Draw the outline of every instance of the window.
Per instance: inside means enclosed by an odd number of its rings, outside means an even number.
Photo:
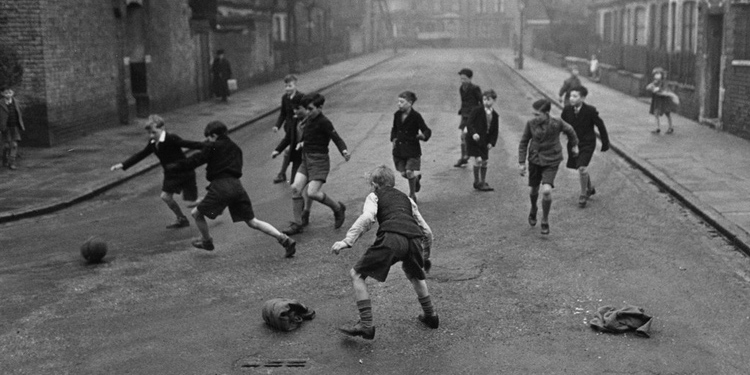
[[[620,43],[625,44],[629,43],[628,42],[628,11],[624,10],[621,11],[620,24]]]
[[[744,4],[741,5],[737,4],[732,6],[733,10],[735,13],[735,20],[736,24],[734,32],[734,43],[735,45],[734,60],[750,60],[750,5]]]
[[[682,51],[687,51],[692,52],[695,48],[694,32],[696,31],[695,2],[686,2],[683,4],[682,33]]]
[[[635,9],[634,24],[634,39],[633,44],[638,45],[647,45],[646,32],[646,9],[643,7],[639,7]]]
[[[655,48],[657,39],[656,38],[656,20],[657,15],[656,13],[657,9],[655,4],[650,5],[649,18],[649,24],[647,32],[648,34],[648,46],[651,48]]]
[[[670,17],[671,21],[670,34],[670,45],[669,49],[670,51],[674,51],[676,47],[676,3],[672,3],[670,6]]]
[[[272,26],[273,40],[279,42],[286,42],[287,38],[287,14],[281,13],[277,13],[273,15],[272,22]]]
[[[669,23],[668,20],[669,4],[667,3],[662,4],[659,16],[659,30],[660,28],[659,37],[659,48],[663,50],[668,50],[668,27]]]
[[[602,40],[607,43],[613,43],[613,32],[614,34],[613,25],[613,16],[612,12],[606,12],[603,16],[602,36]]]

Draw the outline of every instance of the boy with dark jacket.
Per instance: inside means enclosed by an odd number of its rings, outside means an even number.
[[[587,104],[585,100],[588,94],[587,88],[583,86],[579,86],[570,90],[569,95],[569,100],[570,104],[563,109],[561,119],[571,125],[575,131],[579,141],[578,145],[579,151],[577,157],[570,157],[566,166],[569,168],[578,170],[579,174],[581,190],[578,203],[581,208],[585,207],[590,196],[595,194],[596,192],[587,169],[596,147],[596,138],[595,127],[598,129],[601,139],[602,144],[601,151],[606,152],[609,148],[609,140],[607,131],[604,123],[595,107]]]
[[[22,114],[17,100],[14,96],[14,91],[9,87],[0,87],[0,115],[0,143],[2,143],[2,154],[3,164],[12,170],[17,170],[16,159],[18,156],[18,143],[21,139],[21,132],[25,130]]]
[[[345,219],[345,205],[332,199],[322,191],[322,187],[326,180],[330,171],[329,143],[333,141],[346,161],[351,157],[346,145],[334,128],[332,123],[322,112],[322,107],[325,102],[325,97],[318,93],[304,95],[300,104],[306,109],[306,116],[302,130],[301,141],[295,146],[302,151],[302,161],[292,184],[293,220],[288,228],[283,231],[287,236],[303,232],[303,212],[305,208],[303,197],[303,189],[305,189],[308,197],[329,207],[334,213],[334,228],[340,228]]]
[[[272,130],[276,132],[283,127],[286,134],[295,130],[297,123],[300,119],[296,118],[295,113],[296,108],[304,94],[298,91],[296,85],[297,81],[297,77],[291,74],[284,77],[285,87],[285,92],[282,96],[280,109],[278,118]],[[290,163],[294,151],[291,147],[285,151],[280,172],[272,182],[276,183],[286,182],[286,171]],[[282,141],[287,147],[290,144],[285,143],[286,137]],[[291,178],[294,177],[295,172],[293,169]],[[295,157],[299,158],[299,153],[297,152]]]
[[[227,135],[228,131],[227,126],[218,121],[213,121],[206,126],[204,133],[207,139],[207,145],[199,152],[186,159],[168,166],[167,171],[177,171],[192,170],[206,163],[206,178],[210,183],[207,189],[207,193],[203,200],[193,209],[192,213],[202,238],[191,242],[194,247],[210,251],[214,249],[213,241],[210,235],[206,217],[214,219],[228,207],[233,222],[243,221],[251,228],[262,232],[275,238],[285,249],[285,257],[292,257],[296,251],[296,242],[280,232],[270,224],[260,220],[255,217],[250,198],[239,180],[242,175],[243,158],[241,149]]]
[[[474,188],[481,191],[490,191],[495,190],[486,183],[486,178],[489,150],[495,146],[498,137],[499,119],[499,115],[494,111],[493,106],[497,96],[494,90],[489,90],[483,93],[483,106],[476,108],[472,111],[467,124],[467,151],[469,156],[474,158]]]
[[[366,339],[374,339],[375,330],[373,323],[372,306],[365,281],[368,276],[384,283],[392,265],[402,261],[402,268],[416,293],[423,312],[417,319],[430,328],[435,329],[439,328],[439,318],[432,303],[425,279],[430,264],[429,257],[433,238],[431,229],[420,214],[417,204],[403,193],[394,188],[395,178],[393,171],[384,165],[374,169],[369,175],[371,191],[365,201],[362,214],[348,231],[345,239],[334,243],[331,249],[332,253],[339,254],[340,250],[352,247],[357,240],[377,222],[378,229],[375,241],[350,271],[360,319],[353,327],[343,327],[339,330],[350,336],[360,336]]]
[[[398,109],[394,114],[393,124],[390,137],[393,147],[393,157],[396,170],[409,181],[409,197],[416,202],[416,192],[419,192],[421,188],[421,176],[420,172],[421,166],[421,150],[420,141],[428,141],[432,133],[425,123],[420,113],[413,109],[413,104],[417,99],[415,94],[410,91],[403,91],[398,98]]]
[[[153,153],[157,156],[164,170],[164,177],[160,197],[177,217],[176,222],[167,226],[168,229],[175,229],[189,226],[189,221],[182,211],[178,203],[174,199],[172,195],[182,193],[184,200],[189,202],[188,207],[197,200],[198,194],[195,171],[191,170],[182,172],[167,171],[165,166],[186,159],[183,148],[194,149],[200,149],[204,146],[203,142],[186,141],[174,134],[166,132],[164,119],[157,115],[150,115],[144,128],[149,134],[149,141],[145,148],[121,163],[116,164],[111,167],[112,171],[121,169],[126,170]]]
[[[459,90],[461,101],[461,106],[458,113],[461,117],[461,121],[459,125],[461,145],[461,157],[453,167],[464,167],[468,162],[468,157],[466,145],[466,125],[471,111],[478,107],[482,107],[482,92],[480,87],[472,83],[473,71],[467,68],[459,70],[459,75],[461,83]]]

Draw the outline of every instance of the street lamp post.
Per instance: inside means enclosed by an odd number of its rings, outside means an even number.
[[[519,10],[520,25],[518,47],[519,45],[518,55],[516,59],[517,65],[517,69],[522,70],[523,68],[523,64],[524,40],[525,18],[525,14],[526,0],[519,0],[518,6]]]

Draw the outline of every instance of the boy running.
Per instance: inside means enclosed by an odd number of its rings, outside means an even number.
[[[173,172],[166,169],[167,165],[186,159],[183,148],[196,149],[201,149],[205,144],[201,142],[187,141],[174,134],[168,133],[165,128],[165,120],[157,115],[150,115],[144,128],[149,135],[149,141],[145,148],[123,162],[112,166],[110,170],[126,170],[153,153],[157,156],[164,170],[164,177],[160,197],[176,216],[176,222],[167,226],[168,229],[182,228],[189,226],[189,221],[182,211],[178,203],[174,199],[172,195],[182,193],[184,200],[189,202],[188,206],[196,202],[198,195],[195,172],[191,170],[182,172]]]
[[[291,74],[284,77],[285,89],[285,94],[282,95],[279,116],[275,125],[272,130],[276,132],[283,127],[286,134],[295,129],[297,123],[300,119],[295,116],[295,109],[301,100],[304,94],[298,91],[296,85],[297,81],[297,77]],[[286,182],[286,171],[292,159],[291,153],[295,151],[290,148],[285,151],[280,172],[272,182],[277,183]],[[293,178],[295,173],[293,169],[291,176]],[[296,146],[296,142],[290,144]]]
[[[494,90],[488,90],[483,93],[483,107],[476,108],[472,111],[467,124],[467,151],[469,156],[474,158],[474,189],[481,191],[494,191],[485,181],[487,170],[489,150],[495,146],[498,137],[499,119],[499,115],[494,111],[493,106],[497,96]]]
[[[546,99],[540,99],[533,103],[533,113],[535,117],[527,122],[519,145],[519,167],[521,176],[525,176],[526,170],[526,159],[528,154],[528,165],[531,208],[528,221],[531,226],[535,226],[537,222],[537,201],[541,187],[543,216],[541,226],[541,234],[550,234],[548,218],[552,202],[551,192],[554,185],[554,181],[559,165],[563,158],[562,147],[560,143],[560,133],[565,133],[568,139],[568,145],[574,155],[578,153],[578,139],[572,126],[559,119],[550,117],[549,112],[552,104]]]
[[[583,86],[579,86],[570,90],[569,98],[570,104],[563,109],[561,119],[573,127],[579,140],[579,152],[576,158],[569,158],[568,168],[577,169],[579,173],[581,191],[578,202],[580,207],[584,208],[590,196],[595,194],[596,192],[587,169],[596,147],[596,138],[595,127],[598,129],[602,143],[601,152],[606,152],[609,148],[609,140],[607,131],[603,121],[595,107],[587,104],[585,100],[588,94],[587,88]]]
[[[260,231],[275,238],[286,250],[285,255],[288,259],[296,253],[296,242],[280,232],[270,224],[260,220],[255,217],[250,198],[239,179],[242,175],[243,158],[241,149],[227,135],[228,131],[227,126],[218,121],[213,121],[207,125],[204,131],[207,143],[203,150],[184,160],[169,165],[167,170],[174,171],[192,170],[206,163],[206,178],[210,183],[207,188],[208,192],[202,201],[193,209],[192,213],[202,238],[191,242],[194,247],[210,251],[214,249],[214,243],[210,235],[206,218],[215,219],[228,206],[233,222],[243,221],[251,228]]]
[[[482,92],[480,87],[472,83],[473,71],[465,67],[458,72],[461,84],[459,90],[461,101],[461,106],[458,113],[461,117],[461,121],[459,125],[461,145],[461,157],[453,167],[464,167],[468,162],[468,157],[466,142],[467,133],[466,126],[469,116],[474,108],[482,106]]]
[[[361,336],[366,339],[373,339],[376,331],[373,323],[372,306],[365,281],[368,276],[381,282],[385,282],[391,266],[400,261],[404,272],[414,288],[424,313],[417,318],[423,323],[434,330],[439,327],[439,318],[432,303],[425,279],[425,272],[429,270],[429,255],[433,237],[431,230],[420,214],[416,203],[403,193],[394,188],[396,175],[387,166],[381,166],[374,169],[369,176],[370,192],[365,201],[362,214],[348,231],[345,239],[334,243],[331,249],[332,253],[339,254],[340,250],[351,247],[361,235],[370,229],[373,224],[378,223],[378,229],[375,241],[350,271],[360,318],[359,322],[353,326],[339,328],[344,333],[351,336]]]
[[[283,231],[287,236],[303,232],[303,211],[305,207],[302,195],[305,188],[309,198],[328,206],[334,212],[334,229],[342,226],[345,219],[345,205],[332,199],[322,191],[322,187],[326,180],[330,171],[329,143],[333,141],[346,161],[351,157],[346,145],[334,128],[332,123],[322,112],[322,107],[325,102],[324,96],[318,93],[304,95],[300,103],[308,112],[302,131],[301,141],[295,146],[302,151],[302,161],[292,184],[293,220],[289,227]]]
[[[415,94],[410,91],[405,91],[398,95],[398,109],[394,114],[393,124],[390,137],[393,147],[393,157],[396,170],[401,173],[402,176],[408,180],[409,186],[409,197],[416,202],[417,201],[416,194],[421,188],[421,176],[420,172],[421,166],[421,147],[419,141],[428,141],[432,133],[425,123],[420,113],[413,109],[413,104],[417,99]]]

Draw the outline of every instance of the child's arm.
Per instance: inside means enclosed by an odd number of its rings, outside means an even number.
[[[609,142],[608,133],[606,129],[605,125],[603,121],[600,117],[598,112],[594,107],[593,112],[594,124],[598,130],[601,140],[602,145],[601,150],[603,152],[609,150]]]
[[[376,217],[378,208],[378,202],[377,197],[374,193],[370,193],[365,200],[362,213],[347,232],[345,239],[334,243],[331,250],[334,254],[338,254],[341,249],[352,247],[361,235],[368,231],[376,221]]]
[[[560,120],[561,125],[562,125],[561,129],[563,133],[565,133],[568,139],[568,147],[572,150],[574,154],[578,154],[578,138],[573,127],[565,121]]]
[[[328,122],[321,128],[326,132],[337,147],[340,152],[344,157],[347,162],[350,157],[346,144],[336,131],[331,123]]]
[[[390,140],[392,143],[395,142],[397,133],[397,118],[402,115],[398,112],[396,112],[395,114],[394,112],[394,117],[392,127],[390,134]]]
[[[272,153],[272,158],[274,158],[280,154],[286,147],[291,145],[291,140],[292,132],[287,132],[275,149]]]
[[[493,114],[492,119],[490,124],[490,129],[488,137],[488,144],[495,148],[497,140],[498,139],[499,131],[499,119],[497,119]]]
[[[206,144],[207,143],[197,141],[185,140],[178,136],[174,134],[171,134],[173,140],[178,146],[182,148],[193,149],[202,149]]]
[[[483,112],[483,109],[481,107],[473,108],[470,114],[466,126],[467,134],[472,137],[475,141],[479,141],[479,137],[476,130],[475,124],[480,112]]]
[[[431,129],[427,126],[421,114],[420,113],[417,117],[417,118],[419,129],[421,133],[421,138],[419,134],[417,138],[425,142],[429,140],[432,134],[432,133]]]
[[[126,170],[132,166],[136,164],[151,154],[153,151],[149,142],[144,149],[128,158],[128,159],[121,163],[116,164],[111,167],[111,170],[121,169]]]
[[[208,162],[210,156],[210,152],[214,149],[212,147],[208,146],[201,151],[194,154],[187,158],[168,165],[165,169],[172,172],[176,172],[192,170]]]
[[[433,234],[430,227],[423,218],[420,212],[416,203],[409,197],[412,207],[412,215],[421,229],[423,233],[426,240],[424,245],[431,248],[433,240]]]
[[[280,129],[282,125],[285,121],[287,116],[287,106],[285,106],[285,101],[286,95],[282,95],[281,104],[281,105],[278,118],[273,128],[273,131],[276,132]],[[290,100],[292,99],[287,99]]]

